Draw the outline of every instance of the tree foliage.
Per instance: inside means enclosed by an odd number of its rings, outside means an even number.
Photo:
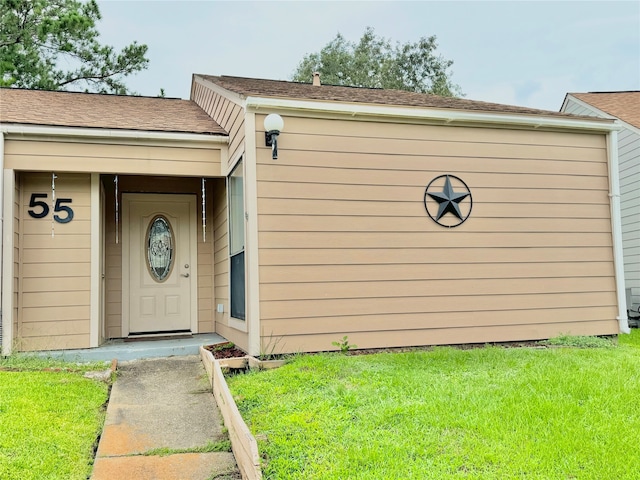
[[[347,41],[340,33],[319,52],[307,54],[299,64],[292,77],[293,81],[309,82],[316,71],[320,73],[322,82],[326,84],[404,90],[448,96],[462,95],[460,87],[452,82],[449,69],[454,62],[436,54],[437,45],[436,36],[422,37],[416,43],[392,44],[390,40],[376,36],[373,28],[367,27],[358,43]]]
[[[63,90],[79,86],[87,91],[124,94],[129,92],[124,83],[124,77],[148,67],[147,46],[134,42],[118,52],[111,46],[100,44],[96,23],[102,18],[96,0],[84,2],[77,0],[0,0],[0,86],[11,86],[25,88],[52,90]]]

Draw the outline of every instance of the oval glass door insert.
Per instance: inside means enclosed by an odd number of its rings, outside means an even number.
[[[159,282],[164,281],[170,273],[173,265],[174,249],[173,233],[169,222],[164,216],[160,215],[154,218],[150,224],[147,234],[146,243],[146,252],[147,264],[152,277]]]

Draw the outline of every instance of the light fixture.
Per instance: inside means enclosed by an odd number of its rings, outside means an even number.
[[[272,159],[278,159],[277,144],[277,138],[284,126],[284,122],[281,116],[277,114],[268,114],[264,121],[265,133],[265,138],[266,146],[272,146]]]

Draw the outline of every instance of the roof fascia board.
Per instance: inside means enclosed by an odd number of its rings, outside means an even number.
[[[194,75],[194,82],[195,82],[205,87],[226,98],[232,102],[237,104],[244,108],[246,107],[245,103],[246,101],[244,96],[226,89],[198,75]]]
[[[567,94],[567,98],[563,104],[561,110],[564,111],[569,99],[578,105],[591,111],[595,113],[598,117],[603,118],[616,120],[618,122],[625,128],[626,128],[640,136],[640,129],[617,117],[601,110],[593,105],[581,100],[570,94]]]
[[[296,111],[301,113],[314,114],[326,113],[362,119],[370,118],[393,118],[411,121],[420,120],[424,121],[441,122],[445,124],[484,124],[527,127],[534,128],[568,129],[599,132],[607,132],[621,128],[616,122],[604,122],[600,120],[557,118],[535,115],[477,112],[440,109],[351,104],[283,99],[277,98],[249,97],[245,100],[247,110],[257,112],[261,110],[274,109],[290,112]]]
[[[46,126],[23,124],[1,124],[0,130],[9,137],[32,136],[73,137],[100,139],[127,140],[175,141],[228,145],[229,136],[223,135],[211,135],[190,133],[150,131],[71,127]]]

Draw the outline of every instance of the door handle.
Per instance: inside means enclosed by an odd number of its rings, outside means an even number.
[[[188,278],[190,276],[189,273],[184,273],[186,274],[181,274],[182,277]]]

